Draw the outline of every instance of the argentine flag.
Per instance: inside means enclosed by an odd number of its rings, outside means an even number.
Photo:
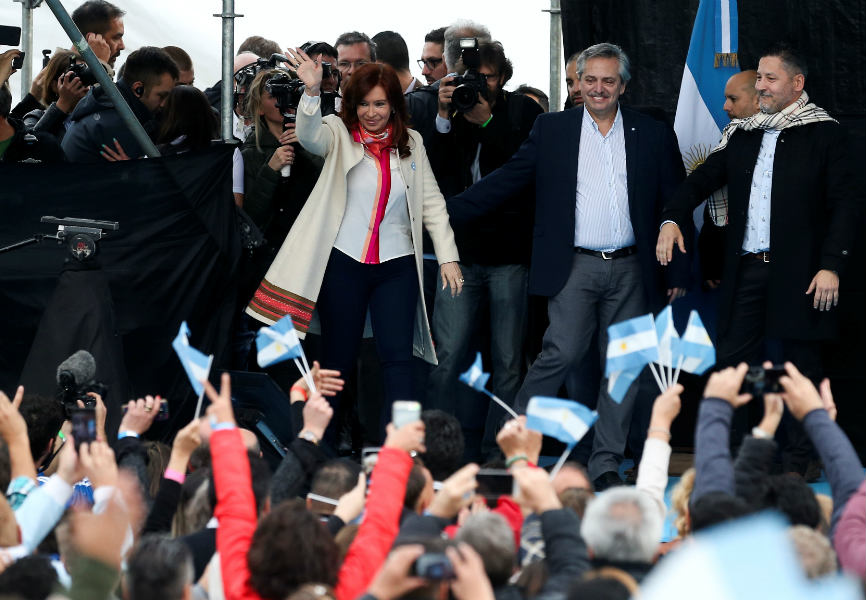
[[[683,358],[681,370],[699,375],[715,364],[716,359],[714,346],[697,312],[693,309],[690,314],[687,326],[679,343],[679,350]]]
[[[585,406],[574,401],[551,397],[545,397],[535,396],[530,399],[526,412],[527,419],[526,427],[559,440],[571,447],[578,443],[598,418],[597,412],[589,409]]]
[[[676,362],[679,356],[679,349],[680,337],[674,326],[672,314],[672,308],[669,304],[655,317],[655,326],[658,338],[659,352],[659,356],[658,363],[667,367],[676,367]]]
[[[459,380],[474,389],[481,392],[487,393],[485,386],[491,374],[483,372],[483,366],[481,354],[482,353],[478,352],[475,360],[468,370],[459,376]]]
[[[605,376],[609,377],[614,373],[621,371],[641,370],[648,362],[659,361],[659,348],[655,324],[651,313],[612,325],[608,327],[608,343]]]
[[[720,140],[722,128],[730,121],[723,109],[725,84],[730,77],[740,71],[737,65],[738,23],[736,0],[700,0],[691,38],[679,94],[674,126],[686,170],[690,172],[703,161]]]
[[[259,330],[256,339],[258,365],[263,368],[290,359],[302,357],[302,351],[299,339],[290,316],[286,315],[270,327],[264,327]]]
[[[200,396],[204,393],[204,386],[201,381],[208,379],[213,356],[207,356],[189,344],[188,338],[190,333],[187,323],[183,321],[180,326],[178,334],[172,343],[172,345],[186,372],[194,391]]]
[[[618,371],[609,375],[607,382],[607,390],[609,395],[616,403],[621,404],[632,383],[640,374],[643,368],[636,368],[631,370]]]

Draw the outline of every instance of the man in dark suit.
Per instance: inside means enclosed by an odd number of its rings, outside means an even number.
[[[821,375],[820,340],[835,336],[836,311],[832,310],[839,302],[839,280],[861,224],[863,193],[855,188],[845,134],[841,126],[822,109],[809,102],[805,90],[806,62],[791,48],[779,44],[760,58],[756,84],[761,112],[749,118],[734,120],[725,130],[720,144],[688,178],[667,204],[657,244],[657,258],[664,266],[674,244],[683,244],[678,225],[691,220],[691,210],[714,190],[728,184],[727,220],[718,330],[717,366],[726,367],[743,361],[755,365],[766,359],[776,362],[791,360],[816,383]],[[782,469],[804,472],[809,455],[802,431],[792,419],[790,426],[782,425],[788,440],[783,440]]]
[[[664,288],[670,301],[684,293],[688,267],[685,260],[674,260],[671,267],[660,270],[654,260],[655,231],[664,199],[675,190],[685,174],[673,131],[663,123],[618,105],[630,76],[628,58],[619,47],[605,42],[586,49],[576,61],[584,108],[538,116],[528,139],[506,164],[447,202],[453,221],[469,220],[492,210],[516,190],[533,183],[536,187],[536,209],[529,284],[530,293],[548,297],[550,325],[545,333],[541,353],[533,364],[515,400],[517,410],[524,410],[529,399],[536,395],[555,396],[570,370],[588,355],[593,334],[598,331],[599,351],[604,365],[608,325],[658,309],[664,302]],[[603,381],[597,407],[599,414],[588,472],[599,489],[621,482],[617,474],[634,405],[637,385],[619,405],[610,399]]]

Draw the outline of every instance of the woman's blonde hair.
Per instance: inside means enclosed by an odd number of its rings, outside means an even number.
[[[255,77],[249,87],[245,97],[244,107],[242,112],[246,118],[250,119],[253,124],[253,132],[255,136],[255,140],[256,148],[261,152],[260,141],[260,128],[267,125],[260,114],[264,101],[263,99],[264,87],[267,82],[277,71],[277,69],[267,69],[259,72]]]
[[[674,524],[681,538],[690,533],[689,507],[688,507],[694,486],[695,478],[695,468],[691,467],[683,473],[679,481],[674,487],[671,493],[671,501],[672,507],[676,514]]]

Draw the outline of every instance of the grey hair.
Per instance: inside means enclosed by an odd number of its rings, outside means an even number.
[[[444,40],[443,51],[445,63],[449,73],[454,71],[458,68],[461,58],[462,51],[459,42],[460,38],[468,38],[473,37],[477,38],[479,43],[492,41],[491,35],[487,27],[470,20],[461,19],[456,21],[447,28],[444,33]]]
[[[614,58],[618,60],[619,64],[619,73],[622,83],[626,83],[631,79],[630,70],[630,62],[624,51],[617,45],[605,42],[588,47],[577,56],[577,74],[579,78],[582,77],[587,60],[594,58]],[[568,62],[572,62],[570,58]]]
[[[193,583],[194,572],[191,554],[184,542],[161,535],[150,534],[142,538],[130,557],[127,566],[127,586],[130,600],[137,600],[153,598],[160,598],[166,600],[181,600],[184,595],[184,589]]]
[[[506,520],[500,514],[491,512],[483,512],[469,516],[455,535],[455,541],[468,543],[481,557],[488,577],[494,587],[505,585],[512,574],[516,563],[516,553],[514,533]]]
[[[651,562],[659,545],[662,533],[663,519],[658,507],[648,495],[632,487],[616,487],[604,491],[589,502],[581,526],[580,532],[587,545],[599,559],[612,561]]]
[[[333,46],[337,49],[341,46],[351,46],[360,43],[366,43],[368,46],[371,61],[376,62],[377,58],[376,50],[378,45],[368,36],[364,33],[356,31],[343,33],[339,36]]]
[[[827,537],[815,530],[805,525],[796,525],[789,528],[788,533],[797,553],[802,567],[808,578],[817,579],[836,572],[838,568],[837,556]]]

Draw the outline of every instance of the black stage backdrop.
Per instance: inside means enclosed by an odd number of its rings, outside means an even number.
[[[866,3],[862,0],[825,0],[818,2],[779,0],[742,0],[738,2],[739,26],[739,61],[742,69],[754,69],[763,50],[775,41],[785,41],[795,46],[805,55],[809,70],[806,87],[811,99],[849,127],[856,164],[866,164]],[[620,45],[632,61],[632,79],[623,98],[625,104],[662,109],[672,125],[693,24],[699,0],[656,0],[650,3],[631,0],[562,0],[564,51],[565,58],[595,43],[606,41]],[[862,237],[851,258],[851,264],[841,280],[841,339],[825,348],[825,367],[831,380],[839,409],[839,421],[857,447],[862,457],[866,457],[866,407],[862,393],[866,386],[866,268],[864,241]],[[679,445],[691,445],[692,425],[687,418],[677,421],[679,434],[674,436]],[[684,412],[693,418],[697,402],[684,402]]]
[[[188,321],[192,334],[191,343],[206,353],[215,353],[215,367],[228,364],[231,324],[236,311],[236,277],[241,251],[231,190],[232,147],[221,145],[200,153],[165,158],[101,164],[0,165],[0,247],[37,233],[52,233],[52,226],[40,224],[41,215],[118,221],[121,229],[101,241],[98,259],[112,296],[118,339],[107,344],[96,343],[93,350],[98,362],[106,347],[121,347],[128,378],[128,388],[123,398],[125,381],[116,382],[112,405],[148,393],[170,398],[173,430],[187,422],[193,413],[195,397],[171,345],[182,319]],[[44,311],[64,271],[63,282],[70,274],[63,264],[69,253],[53,239],[0,255],[0,389],[14,392]],[[41,337],[35,356],[64,357],[94,342],[95,329],[107,321],[67,309],[46,320],[52,327]],[[43,365],[46,379],[27,384],[29,390],[53,394],[56,363]],[[89,310],[101,314],[100,290],[73,296],[68,300],[72,307],[93,303]]]

